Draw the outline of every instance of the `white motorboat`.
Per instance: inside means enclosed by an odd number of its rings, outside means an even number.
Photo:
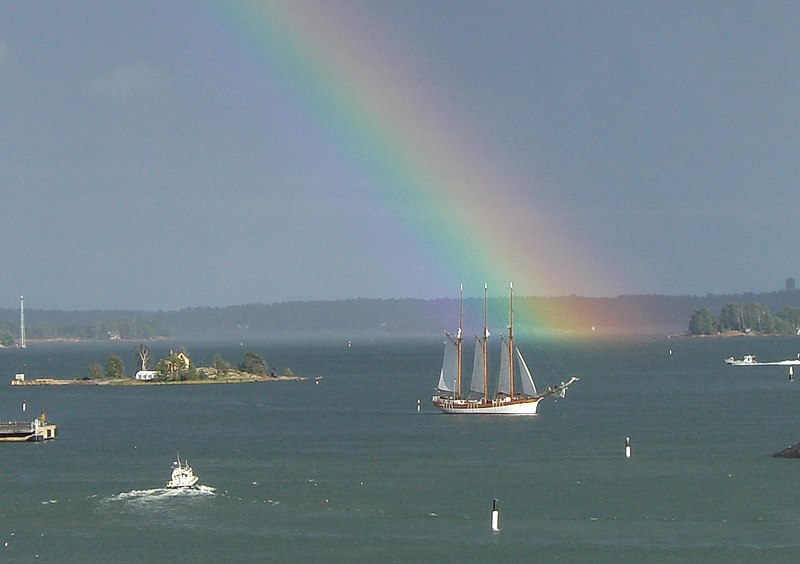
[[[182,488],[188,488],[192,487],[197,483],[199,478],[195,476],[192,469],[186,461],[181,462],[178,455],[177,458],[172,464],[172,471],[170,480],[167,482],[166,487],[171,489]]]
[[[741,359],[736,359],[732,356],[724,360],[729,365],[740,366],[744,366],[757,365],[758,363],[754,355],[746,355]]]
[[[798,354],[798,358],[792,359],[773,361],[758,361],[754,355],[746,355],[741,359],[736,359],[733,357],[726,358],[725,361],[728,365],[737,366],[796,366],[800,365],[800,354]]]

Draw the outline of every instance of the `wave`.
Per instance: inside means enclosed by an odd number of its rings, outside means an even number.
[[[175,498],[190,498],[216,496],[216,489],[209,486],[201,485],[201,486],[189,488],[178,488],[174,489],[166,488],[138,489],[120,493],[109,497],[104,501],[114,502],[119,501],[133,503],[142,503],[163,501]]]

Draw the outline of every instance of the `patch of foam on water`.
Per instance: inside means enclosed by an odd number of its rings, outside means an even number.
[[[216,489],[209,486],[201,485],[201,486],[189,488],[158,488],[139,490],[133,490],[110,496],[107,500],[111,502],[118,501],[133,503],[146,503],[152,501],[162,501],[175,498],[190,498],[216,495]]]

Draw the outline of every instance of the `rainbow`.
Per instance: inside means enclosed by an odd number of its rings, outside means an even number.
[[[399,232],[430,255],[419,259],[427,261],[437,279],[453,280],[454,291],[462,281],[469,295],[480,296],[486,281],[494,297],[507,294],[508,282],[513,280],[516,292],[540,296],[562,296],[587,269],[581,253],[576,253],[565,227],[556,225],[529,200],[536,192],[529,178],[523,181],[509,177],[484,155],[491,153],[475,141],[480,137],[459,126],[459,121],[436,105],[429,82],[412,63],[389,51],[372,29],[353,29],[353,22],[362,21],[345,2],[266,1],[222,4],[220,10],[260,69],[310,112],[328,136],[369,181],[370,192],[358,195],[372,205],[386,208],[397,221]],[[580,312],[536,310],[532,306],[527,313],[542,327],[557,316],[579,316]]]

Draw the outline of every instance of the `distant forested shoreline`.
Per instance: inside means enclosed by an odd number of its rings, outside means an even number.
[[[74,317],[57,312],[42,311],[29,314],[25,324],[26,340],[146,340],[169,337],[171,333],[157,318],[144,315],[115,316],[107,319],[107,312],[97,312],[97,317],[90,320],[83,320],[84,313],[76,313]],[[12,346],[18,341],[20,329],[18,319],[11,321],[4,316],[0,321],[0,346]]]
[[[453,331],[458,323],[459,303],[457,298],[437,299],[360,299],[237,305],[222,307],[198,307],[159,312],[109,310],[81,311],[38,310],[30,306],[26,307],[26,334],[29,339],[111,339],[144,340],[163,337],[177,338],[252,335],[317,335],[364,336],[441,334],[445,330]],[[697,296],[629,295],[607,298],[570,296],[554,297],[515,297],[514,324],[518,333],[640,335],[690,333],[689,326],[698,311],[720,312],[732,304],[759,304],[763,309],[753,310],[757,319],[764,320],[763,311],[783,312],[787,308],[800,308],[800,290],[791,289],[772,292]],[[464,330],[467,335],[479,332],[483,322],[483,300],[476,298],[464,299]],[[489,327],[495,332],[504,330],[508,322],[508,298],[489,298]],[[15,309],[0,309],[0,336],[17,338],[19,329],[19,312]],[[726,311],[739,311],[729,307]]]

